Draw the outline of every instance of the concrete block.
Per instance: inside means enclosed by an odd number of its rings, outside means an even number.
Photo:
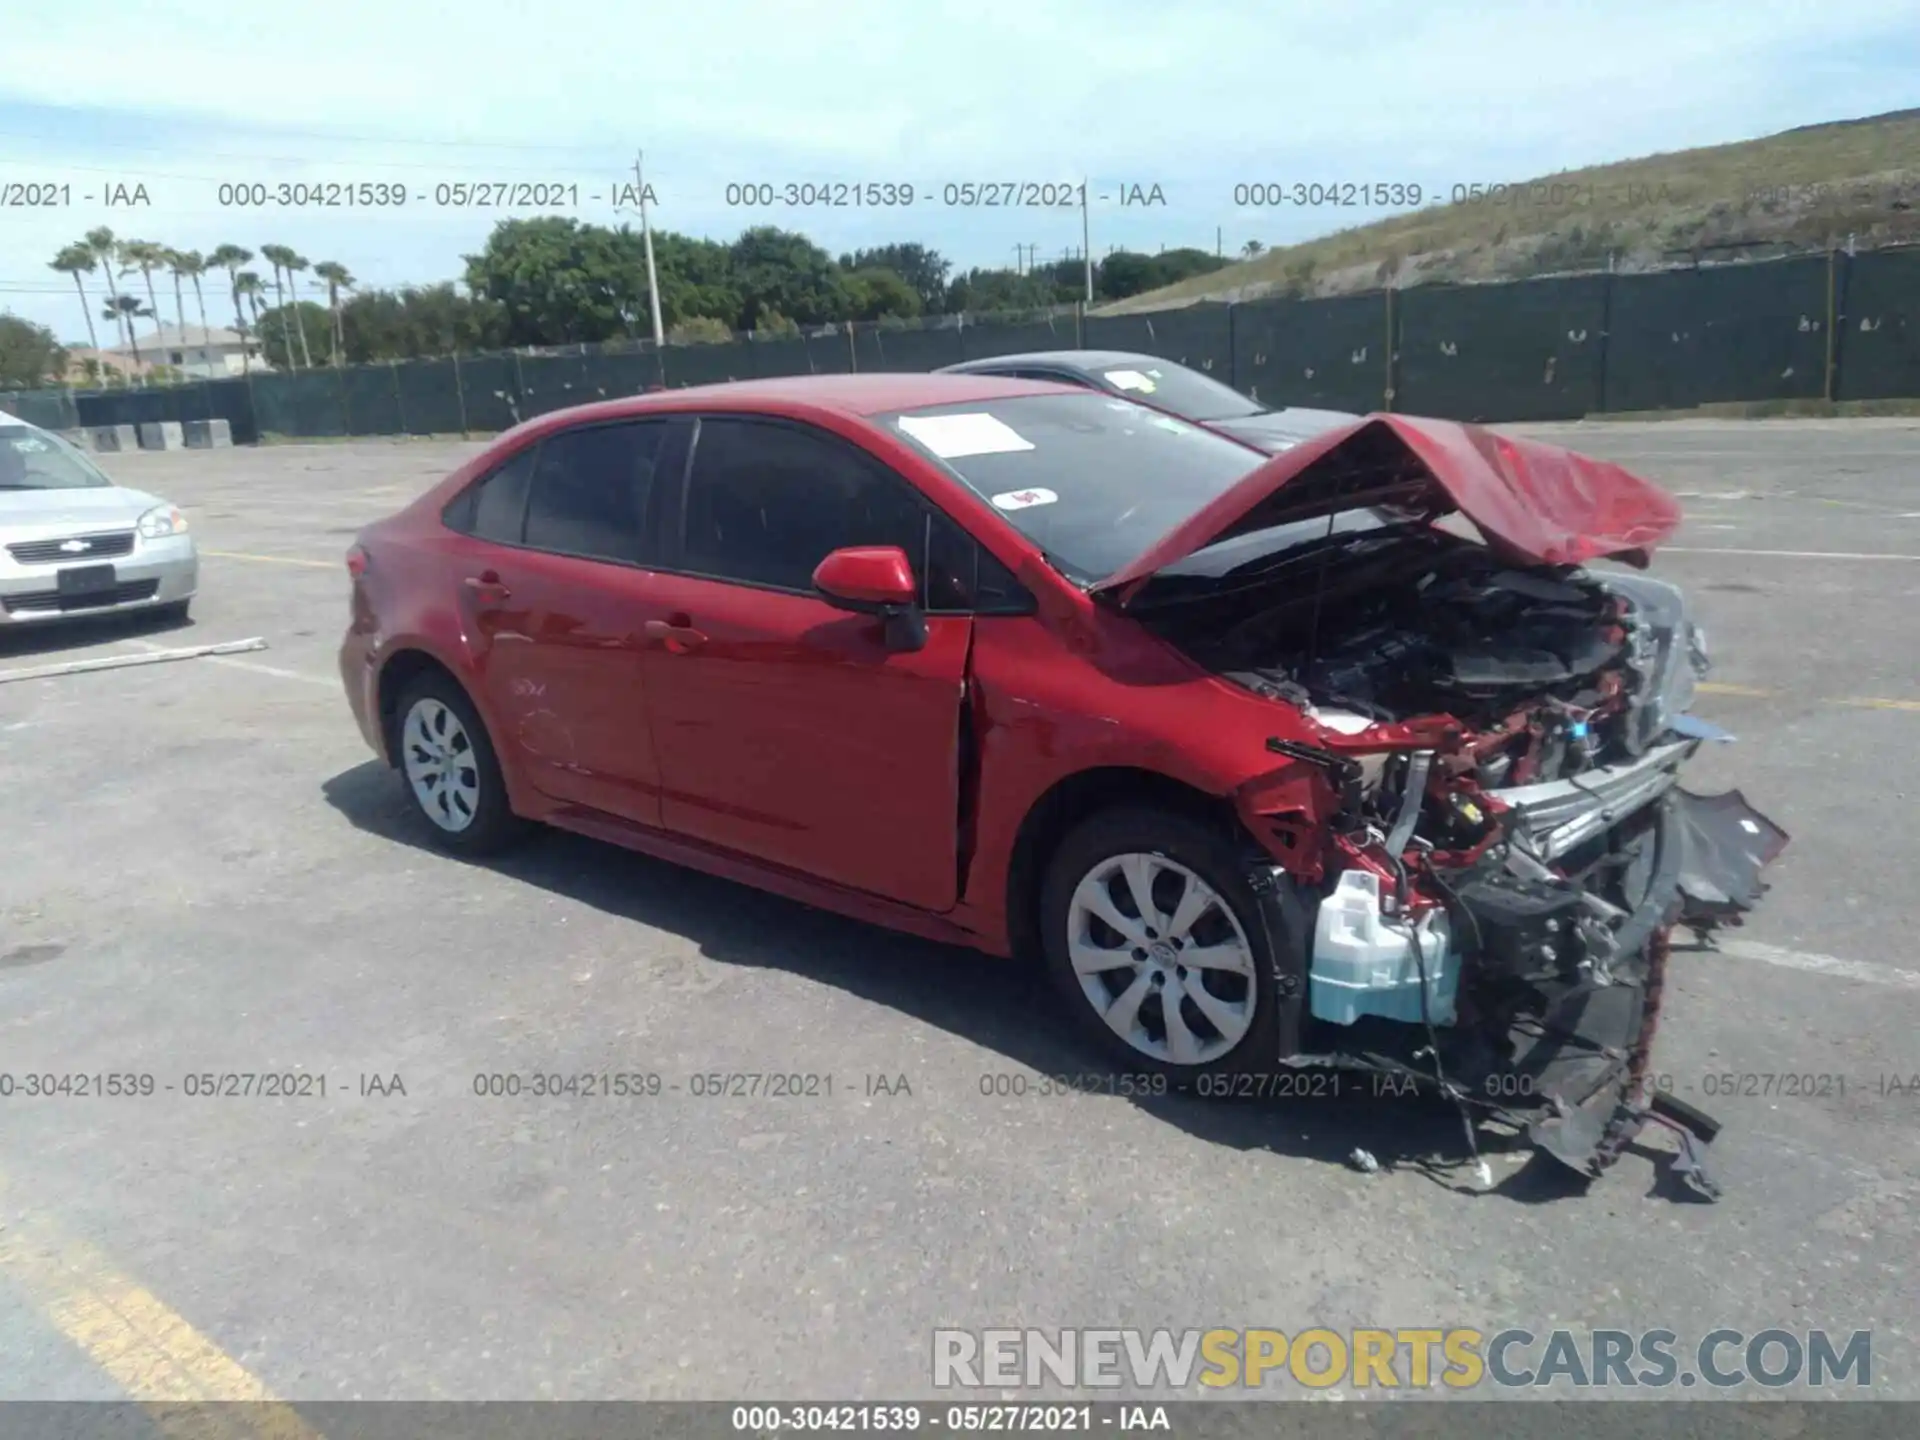
[[[181,422],[173,421],[142,423],[137,427],[139,449],[162,450],[183,448],[183,428]]]
[[[108,453],[138,449],[138,437],[135,425],[124,424],[110,426],[90,427],[91,442],[89,448],[97,452]]]
[[[232,442],[230,422],[225,419],[193,420],[184,422],[184,443],[187,448],[231,448]]]

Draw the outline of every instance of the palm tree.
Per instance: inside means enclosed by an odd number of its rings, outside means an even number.
[[[103,269],[110,286],[110,305],[112,295],[117,293],[116,272],[121,261],[120,245],[110,228],[98,227],[86,233],[83,242]],[[125,313],[115,308],[108,314],[103,312],[104,318],[111,318],[117,321],[123,350],[130,348],[132,339]]]
[[[1248,258],[1256,257],[1264,251],[1265,247],[1261,241],[1256,239],[1247,241],[1242,248],[1242,254]]]
[[[174,251],[171,258],[176,277],[176,286],[181,275],[190,280],[196,293],[196,303],[202,330],[203,347],[211,347],[200,277],[207,270],[207,260],[197,251]]]
[[[312,365],[304,323],[298,311],[299,303],[295,281],[295,272],[309,269],[310,263],[308,258],[291,252],[284,261],[286,270],[296,329],[299,337],[303,365],[310,369]]]
[[[250,303],[255,334],[262,334],[261,323],[260,297],[264,291],[264,283],[257,273],[250,271],[241,271],[236,275],[234,287],[237,307],[242,297]]]
[[[340,302],[340,291],[352,289],[356,282],[344,265],[333,261],[323,261],[313,265],[315,276],[327,282],[332,336],[332,364],[337,368],[341,363],[341,353],[344,347]]]
[[[92,312],[81,277],[82,273],[93,273],[97,268],[97,260],[91,248],[84,242],[76,242],[63,247],[49,266],[59,272],[71,274],[83,307],[90,347],[97,355],[99,350]]]
[[[149,307],[144,307],[136,296],[117,293],[110,297],[105,314],[106,318],[120,318],[128,338],[136,376],[144,364],[139,350],[134,322],[141,318],[155,318],[157,324],[157,314]]]
[[[260,250],[261,257],[267,259],[273,267],[273,283],[276,296],[276,302],[282,316],[283,340],[287,347],[289,370],[298,370],[298,361],[294,351],[291,330],[285,305],[285,294],[281,284],[281,272],[287,261],[297,258],[296,253],[289,247],[282,245],[263,245]]]
[[[176,327],[179,335],[183,365],[190,363],[187,346],[182,283],[184,273],[181,263],[181,252],[164,245],[161,249],[161,262],[172,274],[176,303]],[[203,333],[203,346],[206,341]]]
[[[228,273],[237,331],[242,343],[243,359],[243,374],[250,373],[250,352],[247,342],[248,329],[238,286],[239,268],[253,258],[252,251],[226,242],[218,247],[206,258],[207,269],[224,269]]]
[[[124,243],[121,248],[124,267],[121,273],[125,275],[137,270],[141,273],[149,293],[149,308],[146,313],[155,319],[157,334],[160,326],[157,297],[153,287],[153,271],[165,265],[165,247],[154,242],[132,240]]]

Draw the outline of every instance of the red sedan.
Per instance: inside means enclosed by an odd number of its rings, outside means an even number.
[[[551,414],[520,426],[399,513],[366,529],[351,552],[352,618],[339,663],[364,738],[396,768],[433,836],[450,850],[489,852],[541,821],[885,925],[999,954],[1042,955],[1069,1006],[1122,1064],[1212,1090],[1331,1061],[1438,1089],[1464,1106],[1530,1116],[1546,1149],[1591,1171],[1628,1126],[1672,1115],[1636,1097],[1671,924],[1708,928],[1748,909],[1785,837],[1734,795],[1702,800],[1676,787],[1683,760],[1719,734],[1686,712],[1706,651],[1678,590],[1641,574],[1585,568],[1605,556],[1640,565],[1679,520],[1670,497],[1617,467],[1454,422],[1368,416],[1269,459],[1238,442],[1132,402],[1048,382],[956,375],[873,374],[742,383],[659,393]],[[1585,1103],[1611,1128],[1567,1129],[1560,1109]]]

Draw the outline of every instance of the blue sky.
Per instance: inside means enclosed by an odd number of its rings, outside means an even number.
[[[1095,195],[1159,185],[1164,206],[1093,205],[1092,248],[1280,244],[1377,218],[1385,210],[1235,207],[1233,186],[1247,181],[1420,183],[1429,193],[1463,182],[1507,180],[1920,104],[1920,11],[1911,0],[1726,0],[1486,3],[1080,0],[704,0],[695,6],[471,0],[454,10],[410,0],[287,0],[222,13],[186,0],[67,0],[11,22],[0,67],[0,181],[69,186],[68,204],[0,210],[0,306],[50,326],[68,343],[86,338],[71,283],[46,267],[60,245],[96,225],[186,248],[285,242],[310,258],[342,261],[365,286],[453,280],[496,220],[511,212],[435,205],[441,183],[517,181],[578,185],[580,218],[620,224],[603,196],[645,146],[657,226],[726,238],[752,223],[799,228],[833,251],[898,239],[927,242],[962,266],[1012,264],[1017,244],[1054,259],[1081,240],[1078,211],[960,209],[939,204],[939,187],[965,181],[1091,181]],[[729,207],[725,187],[738,182],[904,182],[933,193],[907,209]],[[406,182],[406,206],[368,211],[221,206],[221,183]],[[145,187],[147,206],[110,208],[100,197],[112,186]]]

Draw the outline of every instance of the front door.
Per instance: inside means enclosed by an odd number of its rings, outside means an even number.
[[[701,420],[674,551],[652,594],[668,614],[646,657],[648,703],[663,788],[662,822],[670,829],[835,883],[940,912],[956,903],[960,721],[973,619],[965,613],[929,614],[927,645],[916,651],[889,651],[878,619],[837,610],[812,592],[811,573],[828,552],[846,545],[899,544],[922,576],[934,511],[902,477],[841,439],[799,424],[728,417]]]

